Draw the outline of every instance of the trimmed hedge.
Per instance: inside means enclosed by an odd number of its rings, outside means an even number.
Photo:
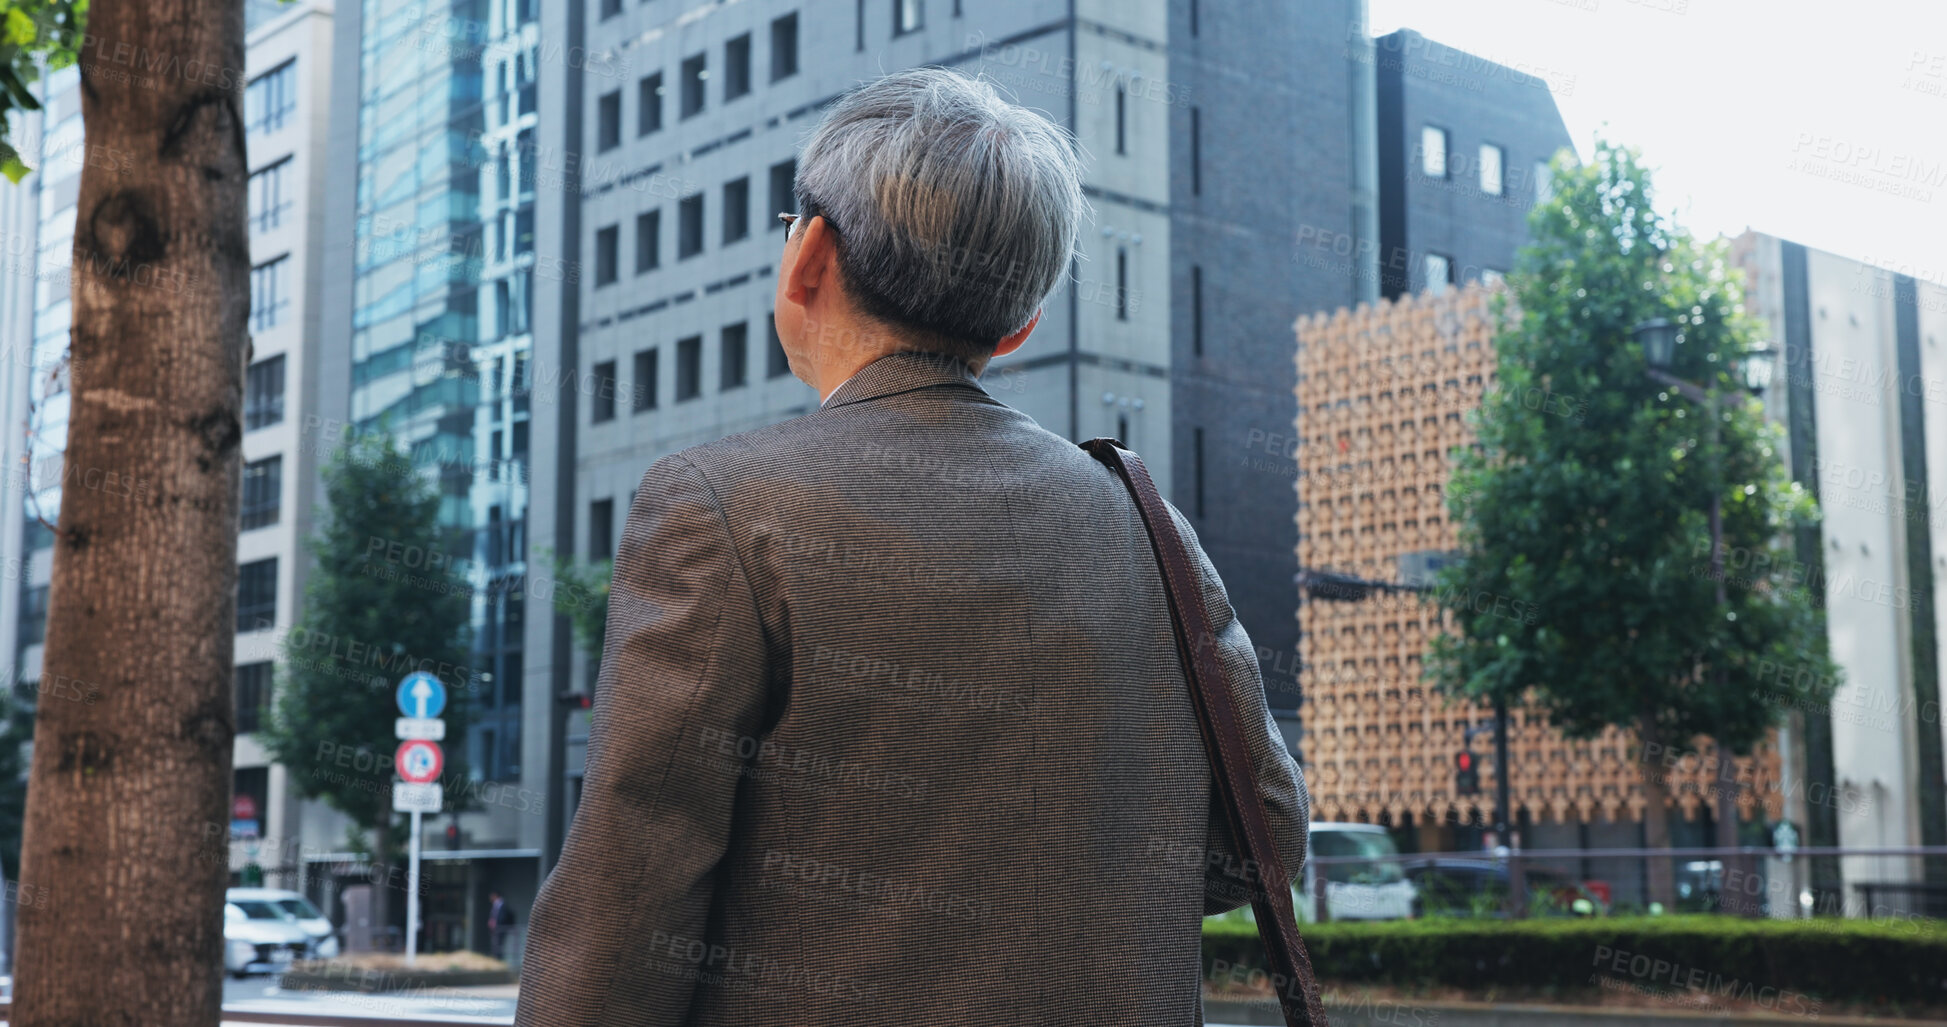
[[[1767,988],[1790,991],[1829,1001],[1894,1001],[1947,1003],[1947,925],[1937,921],[1817,919],[1809,921],[1752,920],[1718,915],[1517,921],[1446,919],[1301,925],[1319,979],[1336,983],[1367,982],[1406,987],[1486,988],[1496,986],[1579,989],[1600,985],[1599,978],[1628,985],[1731,996]],[[1204,968],[1213,979],[1265,965],[1261,943],[1252,922],[1206,919],[1203,934]]]

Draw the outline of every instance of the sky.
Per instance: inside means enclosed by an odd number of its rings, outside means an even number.
[[[1411,27],[1431,39],[1529,71],[1552,83],[1559,110],[1582,158],[1590,156],[1596,135],[1638,147],[1655,173],[1656,204],[1702,238],[1753,229],[1947,286],[1947,0],[1391,0],[1369,0],[1370,29],[1376,35]]]

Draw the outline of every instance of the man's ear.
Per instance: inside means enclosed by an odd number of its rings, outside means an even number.
[[[1023,345],[1038,323],[1042,315],[1042,309],[1037,309],[1036,313],[1024,327],[1002,339],[994,351],[994,357],[1004,356],[1017,350]]]
[[[813,293],[827,285],[827,271],[835,257],[834,238],[823,216],[816,216],[799,225],[793,249],[787,253],[782,269],[784,297],[797,305],[807,306]]]

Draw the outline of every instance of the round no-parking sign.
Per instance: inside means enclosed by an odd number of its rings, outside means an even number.
[[[439,777],[443,764],[443,752],[436,742],[425,740],[408,740],[400,744],[395,754],[395,766],[400,777],[408,783],[420,784],[433,782]]]

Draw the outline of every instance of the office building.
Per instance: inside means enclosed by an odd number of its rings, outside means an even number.
[[[602,73],[543,63],[543,95],[563,98],[562,116],[541,119],[540,152],[581,154],[578,188],[542,198],[539,248],[580,269],[579,282],[549,281],[536,302],[536,449],[554,458],[538,464],[531,540],[590,560],[610,557],[641,473],[665,453],[811,411],[819,398],[791,375],[769,327],[775,271],[799,144],[843,91],[894,69],[933,63],[976,73],[1074,133],[1087,155],[1085,189],[1092,207],[1073,280],[1054,293],[1029,344],[987,370],[988,391],[1071,439],[1115,435],[1139,450],[1196,527],[1263,653],[1293,652],[1289,468],[1250,460],[1252,440],[1287,433],[1291,399],[1285,327],[1301,311],[1352,300],[1353,275],[1319,273],[1292,260],[1290,238],[1304,223],[1355,234],[1352,95],[1362,71],[1344,40],[1364,42],[1362,5],[1352,2],[1243,12],[1185,1],[1071,5],[1032,0],[975,4],[906,0],[817,7],[777,0],[690,8],[597,1],[543,13],[543,35],[601,58]],[[529,619],[530,665],[554,667],[554,693],[587,688],[587,653],[573,652],[561,625]],[[573,711],[563,771],[578,775],[586,715]],[[1297,707],[1289,657],[1269,688],[1287,716]],[[540,759],[551,711],[529,705],[531,756]]]
[[[1572,144],[1553,97],[1573,91],[1574,74],[1538,67],[1514,67],[1441,44],[1406,28],[1374,39],[1377,111],[1379,294],[1390,299],[1409,292],[1439,292],[1455,285],[1498,278],[1513,266],[1514,252],[1527,241],[1526,215],[1546,187],[1549,159]]]
[[[1428,555],[1452,552],[1459,544],[1445,503],[1452,453],[1475,442],[1469,418],[1495,379],[1491,298],[1500,287],[1476,284],[1437,294],[1425,293],[1308,316],[1297,321],[1299,512],[1298,562],[1310,572],[1386,584],[1425,585]],[[1312,588],[1298,609],[1303,641],[1307,774],[1314,820],[1372,822],[1391,826],[1408,851],[1457,851],[1480,848],[1484,828],[1495,823],[1491,709],[1474,703],[1449,703],[1422,678],[1422,655],[1444,625],[1440,604],[1413,592],[1376,590],[1358,597]],[[1611,729],[1590,740],[1567,740],[1537,711],[1515,709],[1509,718],[1510,821],[1526,850],[1641,847],[1647,807],[1638,746],[1630,733]],[[1672,802],[1672,843],[1707,846],[1716,749],[1708,744],[1657,766]],[[1777,820],[1795,789],[1775,741],[1767,741],[1740,765],[1740,815]],[[1575,860],[1557,869],[1576,880],[1606,880],[1615,901],[1642,902],[1646,889],[1642,860]],[[1476,753],[1481,793],[1457,794],[1456,755]],[[1510,618],[1533,616],[1517,599],[1496,598]]]
[[[252,355],[244,391],[235,687],[237,736],[233,751],[235,795],[247,799],[229,826],[231,879],[296,885],[299,804],[286,784],[287,769],[271,763],[256,734],[266,715],[282,639],[295,619],[307,561],[302,542],[313,526],[304,483],[316,477],[316,459],[300,438],[299,425],[317,411],[317,285],[321,274],[317,227],[323,220],[321,150],[326,122],[331,5],[315,0],[284,4],[256,0],[246,5],[246,61],[242,108],[247,153]],[[77,66],[45,74],[38,86],[43,111],[16,118],[14,129],[34,173],[17,185],[0,186],[0,238],[5,238],[9,273],[0,285],[0,397],[7,423],[28,428],[7,433],[6,503],[0,526],[8,543],[7,587],[0,591],[0,651],[8,655],[9,682],[39,681],[53,550],[52,524],[58,519],[66,437],[70,262],[80,176],[85,166],[106,174],[141,158],[84,137]]]
[[[340,8],[333,47],[342,74],[333,93],[326,203],[343,214],[325,229],[326,246],[337,256],[322,285],[331,410],[309,431],[314,449],[327,454],[345,432],[388,433],[438,491],[446,562],[471,597],[471,647],[465,667],[440,669],[450,690],[467,690],[469,731],[443,740],[451,769],[465,766],[471,810],[423,817],[422,946],[487,950],[486,894],[495,889],[526,910],[538,885],[531,828],[543,801],[522,795],[526,685],[522,639],[528,592],[528,383],[535,282],[562,272],[558,261],[536,257],[536,197],[559,187],[559,153],[544,154],[537,143],[541,64],[569,60],[558,41],[543,43],[534,0],[499,0],[477,5],[365,1]],[[345,846],[346,818],[320,807],[310,809],[301,837],[328,911],[344,886],[399,879]],[[404,925],[404,902],[393,901],[387,931]]]
[[[1796,576],[1824,605],[1831,657],[1844,678],[1827,706],[1793,711],[1805,786],[1790,819],[1805,826],[1805,845],[1861,847],[1947,845],[1947,787],[1943,787],[1940,612],[1947,605],[1947,491],[1947,448],[1937,443],[1947,416],[1947,293],[1939,269],[1852,260],[1749,230],[1731,243],[1735,263],[1746,274],[1745,309],[1764,323],[1783,357],[1764,396],[1769,415],[1785,426],[1791,477],[1818,498],[1822,520],[1796,539]],[[1842,881],[1844,907],[1856,916],[1932,910],[1947,882],[1947,860],[1882,857],[1813,860],[1813,884],[1822,907],[1835,907]],[[1777,675],[1795,675],[1800,668],[1779,667]]]

